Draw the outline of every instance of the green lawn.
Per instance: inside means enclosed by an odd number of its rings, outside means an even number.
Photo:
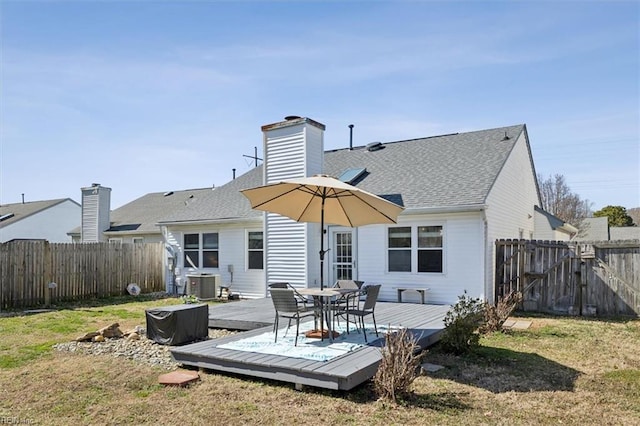
[[[157,384],[157,377],[165,371],[120,358],[83,355],[54,351],[51,346],[118,321],[122,330],[144,324],[144,310],[150,307],[182,303],[176,298],[156,299],[124,297],[65,306],[52,312],[0,317],[0,382],[4,394],[0,401],[0,423],[3,418],[38,424],[288,424],[442,424],[446,425],[477,424],[511,425],[516,424],[637,424],[640,417],[640,320],[603,320],[534,316],[520,318],[532,320],[532,327],[528,330],[492,334],[481,339],[481,347],[471,355],[457,356],[444,353],[436,346],[425,355],[424,361],[445,366],[442,370],[415,380],[411,397],[396,405],[378,400],[369,382],[347,393],[309,388],[303,392],[296,391],[289,384],[202,371],[200,381],[187,388],[165,388]]]

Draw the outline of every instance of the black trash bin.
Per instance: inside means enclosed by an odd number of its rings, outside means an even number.
[[[182,304],[148,309],[145,311],[146,321],[146,329],[147,337],[157,343],[165,345],[179,345],[207,338],[208,336],[208,304]]]

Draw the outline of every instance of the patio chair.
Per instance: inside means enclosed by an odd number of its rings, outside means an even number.
[[[346,309],[359,309],[360,292],[359,291],[364,281],[346,280],[339,280],[334,284],[333,288],[338,289],[349,289],[355,291],[352,293],[345,293],[335,299],[332,303],[333,319],[338,321],[339,325],[339,317],[341,316],[345,317],[344,312],[345,314]]]
[[[302,306],[296,301],[294,289],[276,288],[270,288],[271,297],[276,313],[274,327],[275,338],[274,342],[277,342],[278,326],[280,317],[285,318],[289,320],[285,336],[291,325],[291,321],[295,319],[296,321],[296,332],[295,345],[296,347],[299,334],[300,319],[311,316],[315,318],[318,314],[318,308],[315,306],[310,307]]]
[[[309,301],[307,297],[299,293],[290,283],[286,282],[275,282],[268,285],[268,289],[276,288],[293,290],[297,302],[302,305],[306,306]]]
[[[365,342],[367,342],[367,337],[364,322],[364,318],[369,315],[371,315],[373,319],[375,333],[377,337],[378,334],[374,311],[381,285],[371,285],[366,287],[366,297],[362,307],[362,309],[346,309],[344,313],[346,315],[347,323],[347,333],[349,333],[349,316],[353,316],[357,317],[364,334]]]

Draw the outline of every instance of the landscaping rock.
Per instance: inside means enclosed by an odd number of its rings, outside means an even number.
[[[436,372],[444,368],[443,366],[429,363],[425,363],[421,365],[422,370],[426,373],[431,373]]]
[[[170,352],[172,346],[166,345],[161,345],[147,338],[142,327],[135,327],[144,333],[137,333],[139,338],[106,338],[98,333],[94,334],[105,340],[99,343],[95,343],[90,341],[75,341],[53,345],[54,350],[94,356],[110,356],[118,358],[125,358],[133,361],[139,363],[162,368],[166,370],[176,370],[180,365],[174,361]],[[209,329],[209,339],[227,336],[236,333],[233,331],[218,329]]]
[[[75,339],[75,341],[80,342],[92,341],[95,336],[99,335],[99,333],[97,332],[89,332],[91,333],[87,333],[83,336],[81,336]]]
[[[98,329],[99,335],[100,334],[106,338],[119,338],[123,337],[123,333],[122,332],[119,328],[119,324],[118,323],[114,323],[106,327],[104,327],[99,330]]]

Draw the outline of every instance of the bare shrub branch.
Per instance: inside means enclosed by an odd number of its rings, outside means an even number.
[[[489,333],[501,330],[502,326],[507,319],[512,314],[522,301],[522,293],[512,291],[504,297],[499,299],[496,305],[486,304],[484,311],[485,317],[485,321],[480,330],[481,333]]]
[[[379,397],[393,402],[409,393],[409,388],[417,376],[421,358],[420,354],[416,352],[418,346],[414,337],[408,332],[405,327],[397,331],[387,333],[385,337],[385,346],[381,349],[382,359],[373,380],[375,390]]]

